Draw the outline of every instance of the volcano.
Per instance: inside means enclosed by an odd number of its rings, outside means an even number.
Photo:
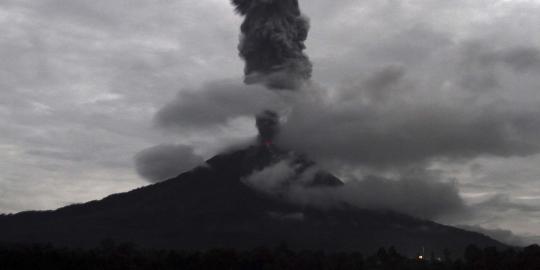
[[[144,187],[125,193],[112,195],[101,200],[69,206],[52,211],[36,211],[0,216],[0,242],[11,243],[50,243],[58,246],[75,247],[94,247],[105,239],[111,239],[118,242],[132,242],[142,247],[199,250],[218,248],[248,249],[263,246],[274,246],[284,243],[295,249],[373,252],[376,248],[392,246],[406,254],[414,254],[422,249],[438,251],[446,248],[459,254],[468,245],[505,247],[504,245],[483,235],[388,211],[368,210],[346,205],[326,209],[298,204],[253,189],[243,181],[249,175],[286,158],[293,162],[298,173],[313,168],[315,163],[302,155],[282,150],[272,144],[257,143],[247,148],[224,153],[207,160],[205,164],[166,181]],[[337,187],[343,184],[338,178],[327,172],[320,170],[304,185],[311,186]],[[296,181],[293,176],[289,181]]]

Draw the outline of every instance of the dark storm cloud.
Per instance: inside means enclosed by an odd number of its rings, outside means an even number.
[[[135,159],[136,171],[144,178],[153,183],[160,182],[174,177],[197,166],[201,165],[205,162],[201,157],[196,155],[191,147],[183,145],[164,145],[166,144],[152,147],[144,150],[136,154]]]
[[[233,0],[232,4],[236,7],[236,11],[246,17],[241,26],[242,37],[239,47],[240,55],[245,61],[245,82],[249,84],[256,83],[264,83],[268,88],[283,89],[294,89],[299,87],[303,82],[311,77],[312,65],[307,56],[303,52],[309,29],[309,22],[301,13],[297,0]]]
[[[258,86],[245,86],[241,83],[228,81],[216,81],[207,84],[196,91],[180,91],[177,98],[159,110],[155,118],[157,125],[161,127],[177,129],[181,131],[188,131],[207,128],[212,126],[225,124],[227,121],[237,117],[246,116],[252,116],[265,109],[270,109],[280,102],[277,95]]]

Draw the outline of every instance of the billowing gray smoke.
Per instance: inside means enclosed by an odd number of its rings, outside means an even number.
[[[177,176],[182,173],[199,165],[204,163],[203,158],[195,154],[191,147],[185,145],[163,144],[143,150],[136,154],[134,159],[137,172],[140,176],[152,183],[157,183]]]
[[[294,89],[298,88],[311,77],[312,65],[307,55],[302,52],[305,48],[304,42],[307,38],[309,27],[309,22],[300,12],[298,0],[232,0],[238,13],[246,17],[241,27],[242,36],[239,47],[240,55],[245,61],[245,80],[246,84],[261,83],[272,89]]]

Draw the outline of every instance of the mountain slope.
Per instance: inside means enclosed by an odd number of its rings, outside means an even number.
[[[47,243],[77,247],[95,246],[104,239],[133,242],[146,247],[193,249],[223,248],[251,248],[264,245],[271,246],[284,242],[295,249],[355,250],[369,252],[379,247],[394,245],[403,253],[414,254],[424,246],[427,250],[441,251],[444,247],[460,253],[467,244],[503,247],[501,243],[479,234],[395,213],[360,209],[345,205],[339,208],[323,209],[289,203],[256,191],[244,184],[242,180],[255,171],[260,170],[286,157],[294,162],[299,172],[312,167],[313,163],[304,157],[282,151],[271,145],[261,144],[218,156],[207,161],[207,164],[167,181],[120,194],[116,194],[99,201],[65,207],[54,211],[28,212],[0,217],[0,242]],[[342,182],[330,174],[320,171],[314,176],[309,185],[340,186]]]

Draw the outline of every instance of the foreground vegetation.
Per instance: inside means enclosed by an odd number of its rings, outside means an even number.
[[[540,270],[540,248],[537,244],[518,250],[510,249],[501,252],[495,248],[480,249],[473,245],[469,246],[461,258],[453,259],[447,254],[441,258],[432,255],[422,259],[416,258],[408,258],[397,253],[394,248],[380,249],[374,254],[367,256],[357,253],[330,253],[319,251],[295,251],[288,249],[285,245],[272,249],[260,248],[249,251],[217,250],[198,252],[163,250],[149,250],[139,249],[131,244],[123,244],[117,245],[112,242],[104,242],[100,247],[93,249],[69,249],[40,245],[29,246],[21,245],[0,245],[0,269],[4,270],[29,269],[35,270],[42,269],[75,269],[79,270],[92,269],[116,269],[120,270],[143,269],[232,269],[258,270],[284,269],[299,270],[305,269],[316,270],[376,269],[387,270],[405,269],[476,270],[502,270],[506,269],[533,270]]]

